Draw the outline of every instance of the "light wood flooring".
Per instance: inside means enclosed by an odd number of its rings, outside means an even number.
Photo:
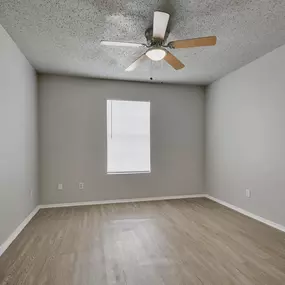
[[[0,258],[0,284],[51,285],[111,285],[115,284],[142,285],[188,285],[197,284],[222,285],[227,284],[250,285],[285,285],[285,234],[206,199],[202,198],[166,201],[133,203],[46,209],[42,209],[33,219],[8,249]]]

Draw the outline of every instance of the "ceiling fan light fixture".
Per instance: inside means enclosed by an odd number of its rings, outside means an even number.
[[[147,57],[154,61],[159,61],[163,59],[166,55],[166,51],[164,49],[160,48],[151,48],[153,49],[149,49],[146,53]]]

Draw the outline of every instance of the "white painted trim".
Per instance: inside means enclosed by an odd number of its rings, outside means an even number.
[[[41,206],[37,206],[22,222],[14,231],[3,244],[0,245],[0,257],[10,245],[20,233],[30,221],[36,214],[39,211],[40,207]]]
[[[52,204],[40,205],[40,208],[50,208],[65,207],[80,206],[93,205],[114,204],[121,203],[140,202],[153,201],[172,200],[179,199],[200,198],[205,197],[208,195],[202,194],[193,194],[191,195],[184,195],[172,196],[154,197],[138,198],[130,199],[126,199],[106,200],[96,201],[80,202],[64,203],[56,204]]]
[[[212,200],[233,210],[238,212],[249,217],[265,224],[269,226],[279,230],[285,232],[285,226],[281,225],[271,221],[259,216],[231,204],[222,200],[215,198],[209,195],[205,195],[208,199]]]

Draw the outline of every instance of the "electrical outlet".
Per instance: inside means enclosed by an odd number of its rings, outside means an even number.
[[[249,198],[251,197],[251,190],[250,189],[246,189],[246,197]]]
[[[85,183],[81,182],[79,184],[79,190],[83,190],[84,188],[84,184]]]
[[[59,183],[61,184],[58,184],[58,188],[57,189],[59,190],[63,190],[63,184]]]

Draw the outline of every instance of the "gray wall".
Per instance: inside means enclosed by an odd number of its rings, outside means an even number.
[[[246,66],[232,73],[209,86],[207,90],[206,109],[206,188],[210,195],[280,224],[285,225],[285,209],[284,205],[285,199],[285,45]],[[252,195],[250,199],[246,198],[245,191],[246,187],[252,190]]]
[[[26,59],[0,24],[0,131],[1,135],[0,144],[0,246],[34,208],[37,204],[38,189],[37,182],[37,127],[36,123],[37,117],[37,91],[36,76],[35,72]]]
[[[45,204],[50,203],[75,202],[110,199],[149,197],[173,195],[203,193],[203,146],[204,90],[199,87],[190,87],[140,83],[134,83],[42,75],[39,77],[40,151],[41,193],[41,203]],[[151,174],[106,175],[106,99],[151,100]],[[78,190],[78,182],[84,182],[85,190]],[[64,183],[63,191],[57,191],[57,183]]]

